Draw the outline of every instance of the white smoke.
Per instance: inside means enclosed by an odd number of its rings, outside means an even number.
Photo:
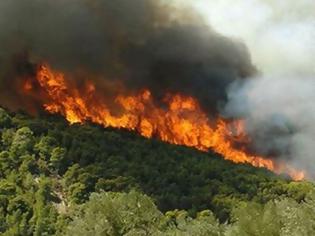
[[[315,1],[311,0],[216,0],[194,0],[193,5],[198,11],[202,13],[209,24],[217,31],[225,35],[237,38],[244,41],[249,48],[253,58],[253,62],[265,73],[274,71],[291,69],[307,71],[311,69],[314,74],[315,42],[314,43],[315,34]]]
[[[217,31],[227,36],[236,38],[244,42],[248,46],[253,62],[261,73],[257,77],[245,82],[234,83],[228,90],[229,102],[224,109],[225,115],[243,117],[246,121],[248,133],[254,138],[256,150],[266,154],[275,153],[282,158],[291,162],[294,166],[306,169],[313,175],[315,170],[315,45],[315,0],[309,0],[188,0],[184,2],[189,4],[202,13],[209,24]]]

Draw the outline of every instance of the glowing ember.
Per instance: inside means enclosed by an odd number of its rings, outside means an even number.
[[[196,148],[203,151],[211,149],[220,154],[226,159],[238,163],[249,163],[257,167],[264,167],[275,172],[280,173],[284,172],[289,174],[294,180],[300,180],[304,178],[304,172],[297,171],[283,164],[275,163],[270,159],[247,154],[242,148],[236,148],[232,145],[236,140],[245,143],[250,141],[246,135],[243,121],[238,121],[228,122],[219,117],[213,126],[210,122],[207,116],[200,107],[196,99],[178,94],[169,94],[165,96],[164,102],[166,107],[161,108],[155,104],[150,91],[145,90],[134,96],[130,96],[119,95],[110,104],[99,96],[93,83],[87,82],[84,88],[79,89],[68,84],[63,74],[54,72],[47,66],[41,66],[38,71],[37,78],[40,86],[48,96],[50,102],[43,105],[48,112],[62,114],[71,123],[82,123],[86,121],[90,121],[108,127],[124,128],[137,131],[143,136],[149,138],[153,136],[157,137],[166,142],[179,145],[183,145]],[[118,115],[113,115],[113,111],[108,107],[112,107],[113,102],[121,111]],[[26,82],[24,87],[27,91],[33,88]]]
[[[25,91],[29,91],[33,89],[32,82],[30,80],[26,80],[23,86],[23,88]]]

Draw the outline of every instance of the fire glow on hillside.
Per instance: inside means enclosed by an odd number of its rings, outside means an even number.
[[[165,94],[162,105],[155,102],[152,94],[147,88],[136,94],[120,94],[113,99],[113,101],[108,101],[100,92],[92,81],[87,80],[80,88],[71,84],[67,79],[63,73],[55,72],[47,65],[43,65],[38,67],[35,81],[29,80],[24,80],[23,89],[25,94],[35,96],[39,99],[40,95],[46,97],[41,102],[46,111],[63,115],[71,124],[76,123],[83,123],[89,121],[107,127],[122,128],[135,131],[147,138],[155,137],[166,142],[178,145],[182,145],[195,148],[205,152],[210,149],[222,155],[225,159],[230,160],[236,163],[248,163],[257,167],[264,167],[277,173],[286,173],[296,180],[301,180],[305,178],[305,172],[298,171],[283,163],[278,163],[270,158],[249,154],[246,150],[246,145],[250,143],[250,138],[246,135],[245,126],[242,120],[235,120],[231,121],[219,117],[214,120],[210,120],[199,104],[196,98],[179,94]]]

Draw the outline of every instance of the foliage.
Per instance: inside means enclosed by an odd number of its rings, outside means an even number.
[[[137,192],[123,193],[119,193],[107,192],[109,193],[92,194],[90,200],[85,204],[82,207],[78,212],[74,219],[70,224],[67,231],[67,235],[71,236],[74,235],[147,235],[152,235],[157,229],[162,217],[162,213],[158,211],[152,200],[148,197]]]
[[[183,147],[166,144],[154,139],[148,140],[125,130],[106,129],[91,124],[81,125],[69,125],[60,117],[42,115],[41,117],[32,118],[22,113],[9,113],[0,108],[0,235],[62,235],[66,232],[73,235],[213,235],[289,235],[288,232],[295,232],[295,235],[313,235],[315,226],[314,217],[314,185],[309,182],[293,182],[262,168],[257,168],[247,165],[235,165],[210,151],[206,153]]]
[[[300,203],[288,198],[280,201],[271,201],[264,205],[253,203],[248,203],[243,207],[235,209],[233,213],[233,217],[235,222],[226,233],[227,236],[272,236],[311,235],[315,235],[315,204],[314,200],[307,200],[304,202]]]

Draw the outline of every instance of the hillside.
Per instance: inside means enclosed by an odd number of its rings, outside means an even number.
[[[102,199],[109,202],[104,208],[117,206],[123,207],[114,214],[123,210],[124,203],[131,206],[127,213],[133,212],[136,202],[131,199],[140,199],[157,217],[162,225],[174,218],[177,220],[184,215],[186,220],[190,219],[184,228],[193,229],[193,225],[206,219],[205,223],[215,225],[218,232],[224,231],[215,219],[216,218],[222,223],[226,222],[235,223],[235,207],[245,206],[241,215],[251,214],[245,210],[257,207],[257,213],[273,208],[274,200],[280,201],[281,206],[287,202],[298,209],[313,196],[314,186],[308,182],[291,182],[287,176],[279,176],[265,169],[242,164],[238,165],[225,160],[217,154],[210,151],[206,153],[184,147],[167,144],[154,139],[149,140],[129,131],[104,128],[90,124],[71,126],[61,117],[42,114],[35,118],[21,112],[10,113],[1,108],[0,113],[0,132],[1,136],[0,153],[0,231],[6,235],[48,235],[61,234],[68,228],[73,235],[79,235],[75,224],[81,225],[86,216],[85,212],[91,210],[90,215],[102,209],[94,206],[102,205]],[[150,228],[153,221],[148,220],[146,228]],[[132,235],[153,235],[147,232],[147,234],[129,234]],[[138,222],[145,219],[140,214]],[[101,235],[123,235],[110,233]],[[115,196],[113,192],[121,192]],[[174,211],[176,208],[184,211]],[[92,199],[88,200],[92,192]],[[255,204],[247,208],[248,204]],[[120,228],[124,224],[118,224]],[[103,215],[109,214],[104,211]],[[160,226],[154,225],[161,230]]]

